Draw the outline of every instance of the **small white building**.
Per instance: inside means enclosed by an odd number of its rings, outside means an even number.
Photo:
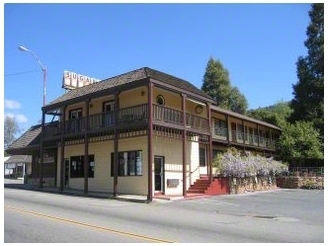
[[[32,156],[28,155],[11,155],[13,156],[4,157],[4,176],[8,178],[24,178],[24,174],[31,173],[31,170]]]

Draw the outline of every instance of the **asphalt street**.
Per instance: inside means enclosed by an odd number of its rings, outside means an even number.
[[[92,242],[167,242],[190,243],[311,243],[324,243],[324,190],[316,190],[286,189],[237,195],[225,195],[189,200],[165,201],[157,201],[149,204],[97,198],[75,196],[9,188],[4,188],[4,242],[11,242],[18,243],[25,242],[34,243],[53,242],[57,243]]]

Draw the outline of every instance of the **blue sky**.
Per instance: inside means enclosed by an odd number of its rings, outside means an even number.
[[[66,70],[99,79],[104,79],[145,66],[182,78],[201,88],[206,66],[210,57],[219,60],[229,72],[231,84],[237,87],[246,98],[250,109],[272,105],[280,101],[290,101],[293,97],[292,84],[297,83],[297,73],[296,64],[298,57],[306,55],[307,50],[303,43],[307,38],[306,29],[310,21],[308,14],[310,4],[259,3],[227,4],[220,3],[192,4],[127,3],[123,4],[114,3],[100,4],[16,4],[4,4],[4,114],[15,117],[22,132],[41,120],[42,92],[42,71],[32,53],[19,51],[17,46],[22,45],[34,52],[47,70],[46,101],[50,102],[63,94],[62,83],[63,72]]]

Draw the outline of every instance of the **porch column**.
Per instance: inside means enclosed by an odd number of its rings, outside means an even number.
[[[85,125],[84,143],[85,147],[84,160],[84,194],[88,194],[88,185],[89,167],[88,148],[88,139],[89,121],[89,105],[90,99],[88,99],[85,103],[86,110]]]
[[[209,178],[211,182],[213,179],[212,161],[212,155],[213,150],[212,145],[212,120],[211,107],[210,103],[207,103],[208,112],[209,130],[210,130],[209,141],[208,159],[209,165],[208,164],[209,170]]]
[[[226,114],[225,116],[226,120],[227,130],[227,138],[228,148],[230,145],[230,127],[231,129],[229,122],[229,115]]]
[[[118,176],[118,147],[119,141],[118,143],[119,135],[118,127],[119,107],[119,92],[117,92],[115,93],[114,106],[114,122],[115,126],[114,131],[114,156],[113,171],[114,177],[113,192],[113,196],[116,197],[117,197]]]
[[[259,128],[259,124],[257,124],[257,129],[258,143],[258,148],[260,145],[260,133],[259,135],[260,131]]]
[[[153,86],[154,86],[152,82],[149,82],[148,89],[148,193],[147,198],[148,202],[151,202],[153,198],[153,181],[152,183],[153,174],[152,170],[153,164],[153,143],[152,139],[153,133]]]
[[[242,121],[243,135],[243,143],[245,146],[245,124],[243,119]]]
[[[181,94],[182,101],[182,105],[183,117],[182,116],[183,124],[183,131],[182,154],[182,167],[183,185],[183,196],[186,197],[186,140],[187,142],[186,131],[186,96],[185,94]]]
[[[62,109],[61,124],[61,148],[60,165],[60,191],[63,191],[64,189],[65,183],[64,185],[65,179],[65,162],[64,157],[65,143],[64,139],[65,127],[65,113],[66,107],[65,105]]]
[[[45,127],[44,128],[45,122],[45,113],[42,109],[42,122],[41,129],[40,146],[40,154],[39,171],[39,187],[42,188],[43,188],[43,167],[44,151],[43,142]]]

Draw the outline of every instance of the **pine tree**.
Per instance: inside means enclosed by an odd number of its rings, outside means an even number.
[[[291,106],[293,112],[290,118],[291,122],[304,120],[305,121],[313,122],[316,129],[318,129],[323,140],[324,126],[324,3],[316,3],[311,5],[311,9],[309,13],[311,21],[307,29],[307,39],[304,43],[308,50],[307,56],[298,58],[297,65],[297,70],[298,82],[293,87],[294,98],[291,102]]]
[[[217,105],[222,108],[234,111],[243,114],[245,114],[247,107],[247,102],[245,97],[239,91],[237,87],[232,87],[230,82],[228,70],[224,68],[220,61],[215,60],[211,57],[208,62],[207,65],[203,80],[202,90],[217,101]]]

